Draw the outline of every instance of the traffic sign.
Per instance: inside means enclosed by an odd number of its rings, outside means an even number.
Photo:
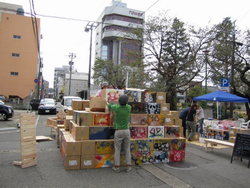
[[[39,79],[35,78],[37,79],[34,79],[34,82],[37,83],[39,82]]]
[[[229,78],[222,78],[221,81],[221,87],[229,87]]]

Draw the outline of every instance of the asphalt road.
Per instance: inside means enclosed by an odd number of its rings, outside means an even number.
[[[153,164],[149,165],[133,166],[131,173],[122,171],[119,173],[114,172],[109,168],[65,171],[62,159],[59,149],[56,144],[55,135],[51,133],[50,128],[46,126],[47,117],[54,117],[54,115],[37,115],[36,128],[37,136],[48,136],[54,139],[53,141],[46,141],[37,143],[37,165],[23,169],[19,166],[14,165],[13,161],[21,161],[20,144],[20,135],[19,130],[16,126],[20,112],[26,113],[26,111],[15,111],[15,117],[5,122],[0,121],[0,187],[8,188],[37,187],[43,187],[47,188],[54,187],[74,187],[103,188],[121,187],[122,188],[130,187],[141,188],[149,187],[153,188],[186,187],[199,187],[204,188],[217,187],[238,188],[249,187],[250,181],[249,174],[250,170],[247,166],[248,161],[234,160],[232,164],[230,163],[231,153],[231,149],[216,149],[212,152],[206,153],[204,147],[198,146],[193,144],[187,143],[186,154],[186,162],[163,164]]]

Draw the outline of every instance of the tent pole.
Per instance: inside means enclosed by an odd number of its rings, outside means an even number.
[[[217,103],[217,120],[219,120],[219,109],[218,100]]]

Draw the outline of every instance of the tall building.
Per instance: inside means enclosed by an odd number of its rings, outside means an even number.
[[[139,27],[143,27],[145,16],[144,12],[137,10],[127,8],[127,4],[119,1],[112,1],[111,6],[106,7],[99,17],[97,21],[99,24],[96,29],[95,56],[101,58],[105,60],[112,60],[116,64],[120,64],[122,60],[126,61],[127,57],[127,50],[136,50],[141,51],[140,47],[133,43],[133,41],[129,42],[125,44],[118,40],[119,37],[123,37],[129,30],[132,26],[134,28]],[[131,38],[127,38],[128,42]]]
[[[32,25],[32,21],[30,17],[24,16],[24,12],[21,5],[16,5],[5,3],[0,3],[0,59],[0,95],[4,95],[8,98],[14,98],[23,99],[31,95],[31,92],[36,92],[36,83],[33,81],[38,77],[39,64],[37,39],[39,40],[39,37],[35,38],[34,34],[33,26],[37,29],[38,33],[35,33],[39,36],[40,26],[40,19],[36,19],[36,24]]]

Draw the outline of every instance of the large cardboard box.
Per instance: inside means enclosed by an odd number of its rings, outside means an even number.
[[[153,155],[154,161],[153,159],[154,163],[167,163],[169,162],[170,152],[171,151],[153,151]]]
[[[170,103],[161,103],[161,108],[160,113],[163,114],[169,114],[170,112]]]
[[[90,169],[95,168],[95,155],[82,155],[81,158],[81,169]]]
[[[164,138],[164,126],[148,126],[148,138]]]
[[[68,156],[64,155],[63,159],[65,170],[79,170],[81,167],[81,160],[80,155]]]
[[[237,133],[239,133],[250,134],[250,129],[241,128],[237,128],[235,131],[237,137]]]
[[[87,126],[80,126],[74,123],[72,125],[72,129],[71,134],[76,141],[89,140],[89,127]]]
[[[50,117],[52,118],[47,118],[47,122],[46,125],[48,127],[56,127],[58,125],[63,125],[64,123],[64,119],[61,119],[57,117]]]
[[[167,138],[162,138],[158,139],[154,139],[154,149],[152,150],[157,151],[170,151],[171,139]]]
[[[126,90],[125,89],[124,94],[127,94],[128,98],[128,101],[131,102],[142,102],[142,89],[141,91],[139,90],[134,90],[130,89],[132,90]]]
[[[62,144],[64,152],[66,156],[79,155],[81,155],[81,143],[80,141],[76,141],[72,136],[73,135],[67,134],[63,134],[62,140]]]
[[[173,117],[173,119],[179,119],[179,111],[170,111],[170,113]]]
[[[176,162],[185,161],[185,150],[174,150],[170,151],[170,162]]]
[[[171,150],[185,150],[186,146],[186,139],[184,138],[179,138],[177,139],[171,139]]]
[[[166,103],[166,92],[157,92],[156,98],[156,102],[159,103]]]
[[[93,112],[79,111],[78,110],[77,120],[77,124],[80,126],[93,126]]]
[[[234,143],[235,143],[236,137],[234,137],[230,136],[229,138],[229,142]]]
[[[179,119],[174,119],[173,122],[174,125],[179,126],[181,127],[182,125],[182,120],[178,118]]]
[[[111,128],[113,127],[107,127],[109,126],[104,127],[98,126],[94,126],[96,127],[89,127],[89,140],[98,140],[109,139],[113,139],[114,137],[114,131],[115,133],[114,129]]]
[[[145,114],[146,113],[145,110],[145,103],[143,102],[128,102],[128,105],[132,106],[131,107],[131,114]]]
[[[75,110],[83,110],[83,101],[78,99],[72,99],[72,109]]]
[[[85,110],[85,109],[90,107],[90,100],[83,100],[82,103],[82,109]]]
[[[132,157],[132,161],[136,162],[134,163],[138,165],[139,164],[149,164],[153,162],[153,151],[148,151],[150,152],[139,152],[131,153]]]
[[[120,95],[124,94],[124,90],[112,89],[103,89],[102,92],[102,98],[104,99],[108,99],[110,101],[118,101],[118,100],[120,96]]]
[[[95,157],[95,168],[111,167],[114,165],[114,154],[96,154]]]
[[[90,100],[90,107],[89,107],[91,111],[104,112],[105,110],[106,104],[106,100],[105,102],[104,98],[98,97],[92,97]]]
[[[69,108],[68,106],[67,115],[72,116],[73,116],[73,110],[70,106]]]
[[[94,112],[93,115],[93,126],[111,126],[110,115],[109,113],[99,112]]]
[[[145,90],[143,93],[143,102],[148,103],[156,103],[156,97],[157,93],[155,92],[153,92]]]
[[[135,146],[133,152],[149,152],[153,150],[154,148],[154,140],[152,139],[134,139],[130,142],[134,141]]]
[[[179,138],[180,136],[180,127],[178,126],[165,126],[165,138]]]
[[[145,103],[145,112],[148,114],[160,114],[161,108],[161,103]]]
[[[131,138],[135,139],[148,138],[148,127],[144,126],[131,126],[130,128]]]
[[[114,147],[114,140],[97,140],[99,141],[95,141],[95,154],[113,154],[115,150]]]
[[[95,153],[95,140],[83,140],[81,143],[81,153],[82,157],[84,155],[94,155]]]
[[[165,117],[165,125],[168,126],[173,126],[174,124],[174,122],[173,115],[169,114],[166,114]]]
[[[147,126],[148,124],[148,114],[131,114],[130,117],[130,125],[143,125]]]
[[[149,117],[148,120],[148,125],[151,126],[164,126],[165,124],[165,114],[149,114],[148,117]]]
[[[71,121],[73,120],[73,116],[69,116],[67,115],[64,120],[64,129],[68,131],[69,130],[70,122]]]

